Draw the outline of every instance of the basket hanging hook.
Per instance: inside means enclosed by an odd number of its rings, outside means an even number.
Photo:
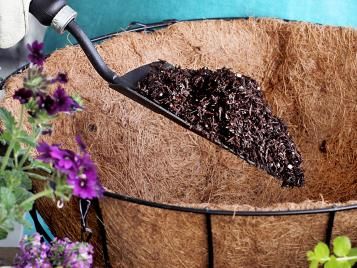
[[[63,208],[64,204],[63,198],[62,198],[58,200],[57,201],[57,206],[59,209]]]
[[[91,228],[88,227],[88,224],[87,219],[91,204],[91,202],[90,200],[80,199],[79,204],[81,220],[81,241],[89,242],[92,236],[92,232]]]

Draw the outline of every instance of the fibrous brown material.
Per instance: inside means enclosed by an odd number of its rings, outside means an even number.
[[[124,33],[98,46],[99,51],[114,70],[122,74],[141,65],[161,59],[191,69],[206,67],[213,69],[225,67],[254,78],[259,82],[273,113],[284,120],[304,159],[305,187],[295,189],[282,189],[275,179],[222,149],[131,101],[109,88],[90,66],[82,51],[77,47],[69,47],[53,54],[48,60],[46,67],[49,73],[66,70],[70,78],[67,90],[80,94],[85,100],[86,110],[73,118],[65,116],[56,123],[51,141],[75,148],[74,134],[81,134],[98,166],[103,184],[111,191],[159,202],[171,203],[189,207],[204,207],[235,210],[280,210],[324,207],[334,204],[357,203],[357,78],[357,31],[350,29],[319,26],[303,23],[290,23],[274,20],[251,20],[189,22],[176,24],[167,29],[150,34],[140,33]],[[105,198],[101,204],[108,233],[110,258],[114,267],[207,267],[207,233],[202,215],[162,210]],[[215,267],[306,267],[305,254],[317,241],[325,239],[327,214],[301,216],[267,217],[212,216]],[[38,205],[45,219],[57,235],[78,239],[80,230],[78,204],[74,201],[62,210],[54,209],[53,201],[41,201]],[[357,242],[355,227],[357,212],[336,212],[333,236],[343,234],[351,236],[354,246]],[[19,105],[11,99],[11,94],[21,83],[21,75],[16,75],[7,82],[8,95],[4,105],[16,112]],[[97,235],[95,216],[91,213],[91,225]],[[93,241],[99,250],[100,240],[95,236]],[[101,259],[97,257],[98,266]]]

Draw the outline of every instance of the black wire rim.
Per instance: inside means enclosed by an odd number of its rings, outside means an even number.
[[[316,214],[336,212],[346,211],[350,210],[357,209],[357,202],[355,204],[340,206],[332,205],[327,207],[321,208],[310,209],[294,210],[250,210],[225,210],[205,208],[197,208],[185,206],[181,206],[155,202],[133,197],[112,192],[107,191],[103,193],[105,197],[111,198],[136,204],[156,208],[176,211],[180,212],[184,212],[200,214],[218,215],[225,216],[282,216],[301,215]]]

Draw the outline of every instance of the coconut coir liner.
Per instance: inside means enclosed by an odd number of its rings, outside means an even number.
[[[74,117],[64,117],[56,122],[54,134],[48,140],[75,149],[74,135],[81,134],[97,164],[103,185],[111,191],[155,201],[194,207],[207,207],[236,210],[245,209],[300,209],[326,206],[330,203],[356,201],[357,179],[357,107],[357,69],[356,65],[357,35],[356,30],[319,26],[303,23],[288,23],[276,20],[209,21],[179,23],[168,28],[151,34],[139,33],[125,33],[106,41],[97,48],[106,61],[116,72],[124,73],[139,66],[160,59],[192,69],[203,67],[214,69],[225,67],[254,78],[258,81],[274,114],[284,120],[303,157],[306,182],[304,188],[282,189],[278,181],[233,155],[124,97],[111,89],[95,72],[79,48],[71,47],[55,52],[48,60],[46,66],[48,72],[67,71],[70,79],[67,91],[79,93],[86,101],[86,110]],[[105,198],[101,203],[108,233],[110,257],[114,267],[195,267],[204,267],[207,263],[207,242],[203,216],[164,211]],[[212,217],[216,267],[306,267],[305,252],[325,236],[327,214],[278,217]],[[67,204],[67,210],[54,210],[51,201],[41,201],[39,205],[47,222],[58,235],[79,239],[78,203]],[[337,212],[333,235],[342,234],[350,235],[353,242],[357,242],[357,235],[352,224],[357,221],[357,212]],[[21,85],[21,74],[10,79],[7,84],[8,96],[4,104],[18,113],[18,104],[11,99],[12,92]],[[92,216],[90,224],[95,227],[96,219]],[[98,254],[95,261],[101,262]],[[97,232],[93,241],[97,241]]]

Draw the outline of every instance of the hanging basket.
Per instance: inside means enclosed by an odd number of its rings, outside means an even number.
[[[357,32],[352,29],[266,19],[242,19],[237,20],[208,20],[176,23],[167,28],[151,32],[154,26],[140,27],[148,31],[120,33],[107,37],[97,48],[106,61],[117,73],[124,73],[141,65],[160,59],[189,68],[207,67],[213,69],[225,67],[254,78],[258,81],[274,114],[284,120],[303,157],[306,182],[303,188],[280,188],[280,182],[219,147],[135,103],[111,89],[93,70],[79,47],[71,46],[51,54],[46,65],[47,73],[66,70],[70,79],[67,89],[71,93],[79,93],[85,101],[86,110],[73,117],[65,116],[55,124],[54,134],[46,140],[75,149],[74,135],[82,135],[98,167],[101,179],[107,190],[104,198],[90,202],[74,200],[60,210],[49,200],[42,200],[36,205],[55,235],[74,239],[85,238],[88,232],[82,225],[92,229],[91,241],[96,247],[96,266],[135,267],[306,267],[306,252],[319,241],[330,242],[331,238],[341,234],[350,236],[352,243],[357,244],[356,224],[357,220],[357,70],[356,66]],[[4,105],[18,112],[18,104],[11,99],[11,93],[19,86],[23,75],[19,74],[7,79],[5,86],[9,93]]]

